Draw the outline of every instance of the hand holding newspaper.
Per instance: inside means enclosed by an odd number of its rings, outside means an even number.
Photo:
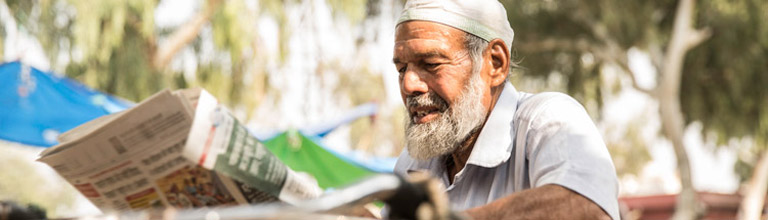
[[[320,196],[323,192],[312,179],[299,175],[281,162],[245,129],[211,94],[201,89],[189,89],[171,92],[167,90],[157,93],[137,106],[120,113],[104,116],[75,128],[59,137],[61,144],[43,151],[38,160],[48,164],[102,211],[120,211],[167,207],[183,208],[281,201],[291,204]]]

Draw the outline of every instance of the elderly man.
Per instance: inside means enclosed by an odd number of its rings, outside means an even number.
[[[443,181],[453,210],[464,210],[467,215],[477,219],[619,219],[617,178],[610,156],[598,131],[582,106],[569,96],[559,93],[531,94],[517,91],[507,79],[513,63],[509,58],[514,33],[508,22],[505,8],[495,0],[413,0],[407,2],[397,25],[393,60],[399,73],[400,90],[409,115],[406,131],[406,148],[399,158],[394,172],[405,175],[412,172],[426,172]]]

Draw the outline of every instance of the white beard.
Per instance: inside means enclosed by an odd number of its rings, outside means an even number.
[[[419,124],[415,124],[412,117],[406,118],[406,145],[410,156],[415,159],[420,160],[426,160],[451,153],[458,149],[462,142],[466,140],[472,133],[480,129],[487,115],[487,110],[482,104],[484,83],[480,76],[479,71],[473,71],[468,82],[464,87],[461,94],[454,105],[448,108],[447,102],[431,91],[416,97],[408,97],[406,100],[407,107],[428,106],[437,106],[439,114],[438,118],[430,122]]]

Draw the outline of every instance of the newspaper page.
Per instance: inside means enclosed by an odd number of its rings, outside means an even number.
[[[69,140],[43,152],[39,160],[48,164],[98,207],[104,210],[123,210],[161,207],[167,204],[156,185],[154,177],[167,175],[180,167],[195,165],[186,161],[181,155],[192,121],[192,117],[179,98],[166,90],[154,95],[138,106],[116,116],[109,116],[94,123],[86,123],[86,127],[75,130],[79,131],[66,136]]]
[[[199,96],[194,123],[190,132],[188,145],[184,153],[187,158],[191,158],[203,167],[213,170],[230,177],[234,180],[237,189],[246,196],[248,201],[252,203],[276,198],[287,203],[294,204],[299,201],[320,196],[322,191],[314,180],[296,173],[286,166],[261,143],[248,132],[245,127],[236,120],[224,106],[219,104],[215,98],[209,93],[202,91]],[[256,191],[247,185],[258,186],[258,190]]]
[[[102,117],[64,134],[60,144],[41,153],[39,160],[49,165],[93,203],[103,211],[117,211],[167,207],[187,208],[220,205],[229,205],[280,200],[290,202],[319,195],[321,191],[318,187],[299,177],[271,154],[259,153],[254,146],[260,146],[259,150],[267,150],[248,134],[247,138],[237,136],[244,130],[230,114],[210,114],[213,109],[222,109],[211,95],[202,89],[171,92],[167,90],[158,93],[131,109],[120,113]],[[216,143],[252,147],[227,148],[209,143],[197,143],[202,135],[190,130],[199,124],[212,125],[218,115],[229,116],[222,119],[231,120],[227,126],[218,126],[229,131],[209,138],[205,135],[206,141],[216,140]],[[219,157],[237,157],[249,162],[239,162],[236,167],[220,165],[213,166]],[[226,150],[211,152],[211,158],[201,160],[199,154],[205,147]],[[264,168],[255,174],[237,173],[242,166]],[[200,108],[209,113],[201,116]]]

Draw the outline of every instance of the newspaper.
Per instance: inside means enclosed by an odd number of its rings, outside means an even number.
[[[181,208],[271,202],[279,201],[294,204],[302,200],[319,197],[322,191],[311,177],[296,173],[286,166],[246,130],[211,94],[201,89],[172,91],[166,90],[158,93],[136,106],[120,113],[100,117],[59,136],[60,144],[42,152],[38,160],[46,163],[104,212],[170,207]]]

